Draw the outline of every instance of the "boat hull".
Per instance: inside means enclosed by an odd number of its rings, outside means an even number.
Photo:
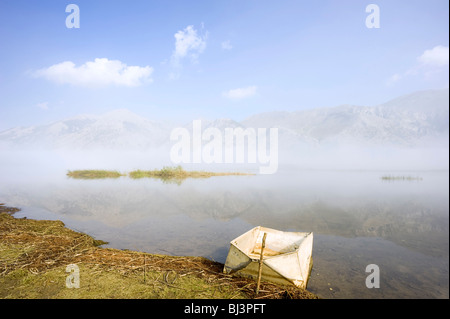
[[[261,247],[263,234],[267,232],[267,237],[264,250],[262,268],[262,280],[268,281],[280,284],[292,284],[302,289],[306,289],[312,266],[312,255],[313,233],[299,232],[284,232],[264,227],[258,226],[231,241],[229,251],[224,268],[224,273],[235,274],[239,276],[254,278],[258,276]]]

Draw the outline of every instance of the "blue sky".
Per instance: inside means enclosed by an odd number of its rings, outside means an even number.
[[[448,37],[449,13],[448,2],[443,0],[390,1],[333,0],[311,1],[222,0],[144,1],[72,1],[44,0],[38,1],[0,0],[0,131],[13,127],[47,123],[85,113],[99,114],[120,108],[126,108],[140,115],[157,120],[189,121],[195,118],[231,118],[239,121],[253,114],[269,111],[291,111],[344,104],[375,105],[404,94],[420,90],[448,87]],[[66,19],[70,14],[64,10],[70,2],[79,6],[80,28],[66,28]],[[379,7],[380,28],[366,28],[366,18],[372,13],[365,9],[371,2]]]

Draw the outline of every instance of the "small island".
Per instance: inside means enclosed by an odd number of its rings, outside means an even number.
[[[409,176],[402,175],[398,176],[388,175],[383,175],[381,178],[381,180],[386,181],[421,181],[423,180],[421,177],[417,176]]]
[[[68,171],[67,176],[71,178],[80,179],[94,179],[117,178],[124,176],[127,176],[133,179],[150,178],[157,178],[169,183],[173,182],[179,184],[187,178],[209,178],[215,176],[244,176],[255,175],[250,173],[234,172],[218,172],[196,171],[186,171],[180,166],[175,167],[164,167],[159,170],[135,170],[126,174],[118,171],[102,170],[82,170]]]
[[[71,171],[69,170],[67,174],[68,177],[79,179],[92,179],[113,178],[118,178],[122,176],[126,176],[126,174],[123,174],[117,171],[99,170],[79,170]]]

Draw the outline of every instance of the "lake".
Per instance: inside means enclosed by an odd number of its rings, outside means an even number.
[[[108,242],[104,247],[135,250],[161,254],[202,256],[225,263],[230,241],[253,227],[260,225],[281,230],[314,232],[313,257],[314,263],[308,289],[324,298],[449,298],[449,171],[332,171],[285,169],[271,175],[237,176],[222,176],[205,179],[187,179],[180,184],[145,178],[137,180],[123,177],[117,179],[79,180],[66,177],[68,167],[58,166],[39,169],[39,163],[32,166],[22,163],[1,167],[0,202],[23,209],[15,217],[62,220],[68,227]],[[380,288],[366,288],[366,266],[376,263],[380,270]],[[421,177],[413,180],[382,180],[384,175]]]

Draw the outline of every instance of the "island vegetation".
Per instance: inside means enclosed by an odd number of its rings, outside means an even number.
[[[215,176],[239,176],[254,175],[254,174],[238,172],[219,172],[197,171],[186,171],[180,165],[175,167],[164,167],[159,170],[136,170],[132,171],[127,174],[116,171],[100,170],[81,170],[69,171],[67,174],[68,177],[78,179],[93,179],[116,178],[127,176],[132,179],[151,178],[155,178],[160,179],[164,182],[171,183],[171,182],[180,184],[183,181],[188,178],[209,178]]]
[[[409,176],[401,175],[397,176],[391,175],[384,175],[380,178],[384,181],[421,181],[423,180],[422,177],[416,176]]]
[[[118,178],[122,176],[126,176],[126,174],[121,173],[117,171],[99,170],[77,170],[73,171],[68,171],[67,176],[72,178],[81,179],[93,179],[112,178]]]

